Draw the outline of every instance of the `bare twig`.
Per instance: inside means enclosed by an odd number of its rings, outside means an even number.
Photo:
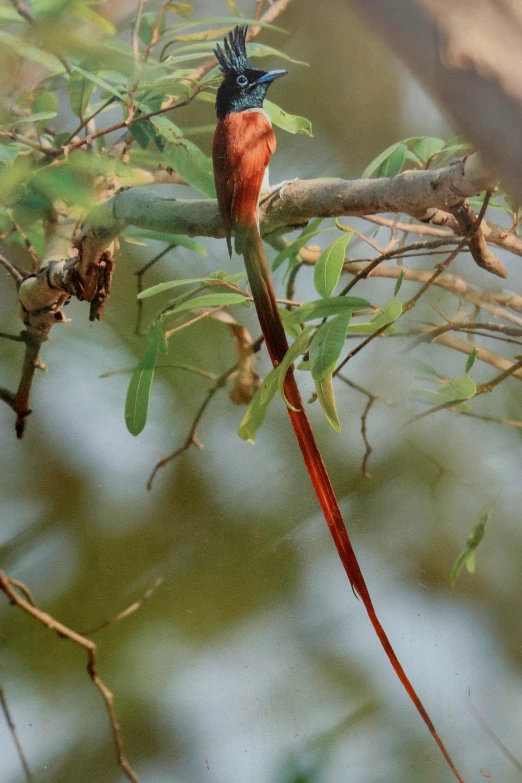
[[[157,472],[166,465],[186,451],[192,446],[203,447],[201,443],[197,440],[197,429],[202,418],[209,404],[217,392],[226,385],[229,378],[236,370],[238,365],[236,364],[227,370],[218,377],[213,385],[208,391],[194,418],[184,443],[176,450],[166,457],[158,461],[153,470],[147,482],[147,489],[151,490],[153,482]]]
[[[361,469],[362,473],[365,478],[371,478],[371,474],[368,468],[368,461],[373,449],[369,441],[367,434],[367,420],[371,409],[374,404],[379,398],[375,395],[338,372],[337,377],[350,387],[364,394],[367,398],[367,402],[363,413],[361,417],[361,434],[366,450],[362,462]]]
[[[471,711],[474,717],[486,736],[496,745],[503,754],[513,765],[518,771],[522,772],[522,764],[509,750],[491,728],[483,717],[471,702],[470,700],[468,703]]]
[[[88,673],[94,685],[100,692],[104,701],[113,735],[118,764],[127,778],[134,783],[139,783],[139,779],[127,759],[124,750],[122,733],[114,707],[114,696],[97,672],[97,644],[71,629],[40,609],[20,595],[15,588],[16,584],[0,569],[0,588],[10,600],[14,604],[49,629],[55,631],[59,636],[64,637],[83,648],[86,652],[88,661],[87,666]]]
[[[4,689],[0,683],[0,706],[1,706],[10,732],[14,743],[16,747],[19,758],[24,771],[27,783],[35,783],[22,747],[18,737],[15,725],[10,714],[6,699]]]
[[[89,636],[98,632],[126,618],[138,610],[152,595],[155,591],[163,582],[163,578],[159,577],[155,582],[144,594],[140,599],[136,601],[113,617],[90,629],[81,632],[83,636]]]

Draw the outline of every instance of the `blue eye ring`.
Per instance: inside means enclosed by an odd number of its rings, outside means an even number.
[[[237,76],[236,80],[236,84],[241,87],[243,87],[247,85],[248,84],[248,80],[246,76],[243,74],[241,74]]]

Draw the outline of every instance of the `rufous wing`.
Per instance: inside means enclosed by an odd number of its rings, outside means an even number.
[[[218,203],[228,240],[232,232],[241,227],[257,223],[257,209],[260,191],[265,171],[276,145],[276,139],[270,122],[264,112],[255,110],[240,112],[234,112],[219,120],[214,136],[213,147],[213,161]]]

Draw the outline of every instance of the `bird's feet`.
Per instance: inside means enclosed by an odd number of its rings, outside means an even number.
[[[290,180],[285,180],[278,184],[270,186],[268,189],[263,191],[260,198],[261,203],[270,199],[271,198],[276,197],[283,201],[284,197],[284,192],[287,186],[298,179],[300,178],[296,177]]]

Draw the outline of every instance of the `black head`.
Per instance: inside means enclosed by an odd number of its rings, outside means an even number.
[[[268,88],[272,81],[286,74],[286,70],[276,70],[268,72],[254,68],[247,58],[245,44],[248,27],[244,26],[238,26],[224,39],[224,50],[217,44],[214,53],[220,65],[223,75],[223,80],[217,92],[216,107],[218,119],[232,112],[238,112],[252,108],[261,108]]]

